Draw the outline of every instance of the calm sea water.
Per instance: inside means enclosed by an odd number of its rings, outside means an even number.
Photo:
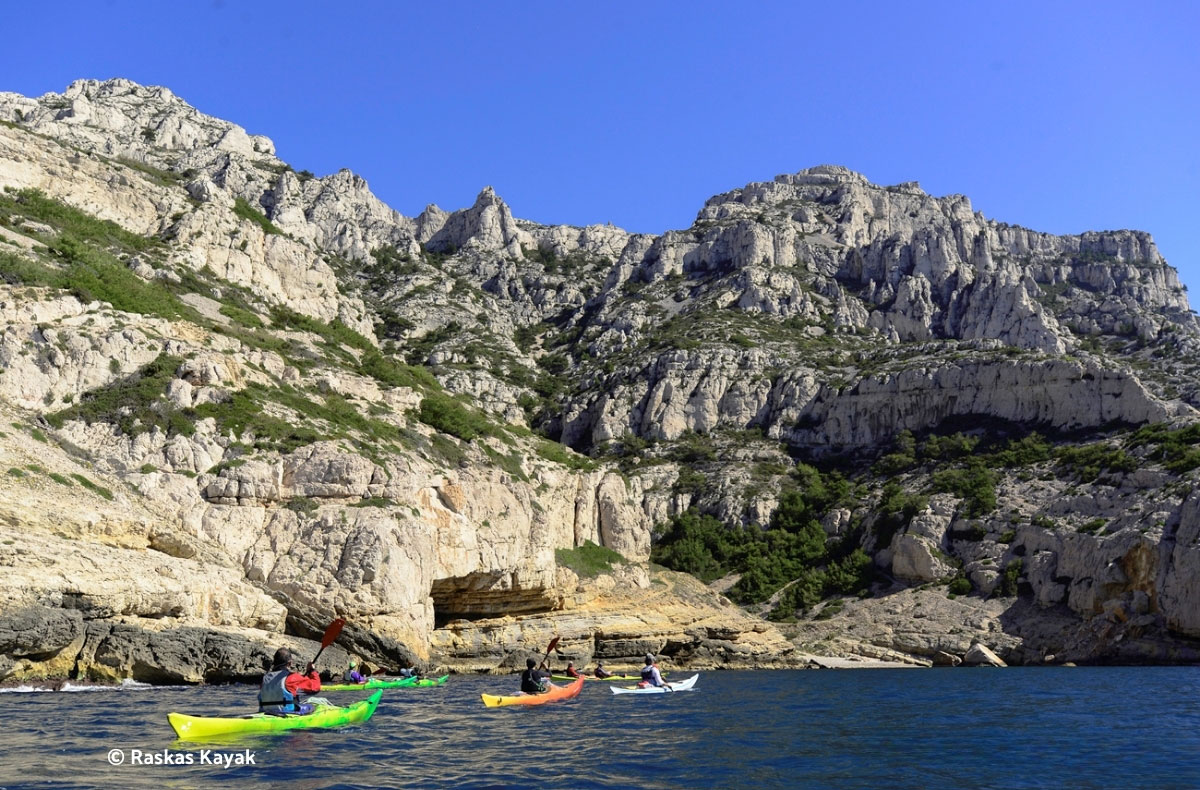
[[[111,766],[106,755],[112,749],[199,755],[201,746],[176,742],[166,720],[167,711],[233,713],[252,705],[255,689],[245,686],[146,689],[79,693],[0,693],[0,788],[110,787],[167,789],[200,787],[287,788],[728,788],[1148,788],[1200,788],[1200,667],[1178,668],[1024,668],[702,673],[695,692],[649,696],[613,696],[603,684],[590,685],[573,701],[534,708],[486,709],[477,695],[515,688],[515,678],[452,677],[444,689],[388,690],[371,722],[341,731],[304,731],[207,745],[223,755],[254,753],[255,765],[228,768],[200,765]],[[361,693],[337,693],[329,697],[352,702]]]

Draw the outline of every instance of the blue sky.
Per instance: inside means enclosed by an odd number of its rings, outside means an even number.
[[[520,217],[544,223],[611,223],[642,233],[687,227],[709,195],[825,162],[846,165],[882,185],[916,179],[931,194],[963,193],[988,217],[1055,233],[1121,228],[1147,229],[1195,296],[1200,285],[1197,184],[1200,180],[1200,4],[1187,2],[825,3],[496,3],[160,2],[30,3],[5,16],[5,46],[0,49],[0,89],[33,95],[62,90],[72,79],[120,77],[167,86],[200,109],[275,139],[280,156],[297,168],[323,174],[347,166],[366,178],[380,198],[410,216],[432,202],[448,210],[470,205],[483,185],[492,185]]]

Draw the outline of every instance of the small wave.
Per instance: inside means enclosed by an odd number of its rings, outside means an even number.
[[[0,694],[5,693],[23,693],[46,692],[53,691],[53,689],[45,687],[21,685],[23,686],[0,688]]]
[[[140,691],[158,688],[180,688],[184,686],[159,686],[130,679],[125,679],[120,684],[112,685],[66,682],[58,686],[30,685],[23,685],[4,688],[0,688],[0,693],[72,692]]]

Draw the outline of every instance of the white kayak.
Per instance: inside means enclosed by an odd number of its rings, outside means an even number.
[[[615,694],[645,694],[670,693],[673,691],[684,691],[691,690],[695,684],[698,678],[698,673],[682,681],[670,683],[671,688],[648,686],[643,688],[635,687],[630,687],[610,686],[611,691]]]

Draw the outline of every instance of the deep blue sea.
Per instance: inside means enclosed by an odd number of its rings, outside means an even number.
[[[1168,668],[1062,668],[847,670],[701,673],[695,692],[613,696],[604,683],[589,684],[576,700],[530,708],[484,708],[479,693],[508,693],[516,678],[453,676],[444,688],[387,690],[375,717],[365,725],[334,731],[303,731],[202,745],[175,742],[166,712],[232,714],[252,708],[256,689],[246,686],[153,688],[84,692],[0,693],[0,788],[308,788],[753,788],[947,788],[1147,788],[1200,788],[1200,667]],[[201,747],[228,755],[253,753],[255,765],[225,768],[209,765],[129,765],[130,750],[199,757]],[[333,700],[352,701],[365,693],[327,694]],[[108,753],[120,749],[125,763],[111,766]]]

